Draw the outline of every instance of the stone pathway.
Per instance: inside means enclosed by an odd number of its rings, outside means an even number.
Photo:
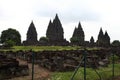
[[[47,70],[43,68],[38,66],[39,65],[34,65],[34,80],[50,80],[50,71]],[[28,64],[29,66],[29,76],[16,77],[8,80],[31,80],[32,78],[31,79],[32,73],[31,75],[32,71],[32,64],[30,62],[29,65],[26,61],[20,60],[19,59],[17,60],[21,63],[19,64]]]

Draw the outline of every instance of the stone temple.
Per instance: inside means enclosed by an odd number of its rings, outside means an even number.
[[[34,24],[33,21],[31,23],[28,29],[27,33],[27,37],[25,41],[23,41],[23,45],[27,46],[31,45],[36,46],[36,45],[49,46],[63,46],[72,45],[83,46],[87,46],[94,47],[92,46],[105,47],[109,47],[110,45],[110,38],[106,30],[105,34],[104,35],[101,27],[99,34],[98,35],[98,40],[95,42],[93,37],[91,37],[90,41],[85,41],[85,36],[84,31],[82,27],[80,22],[79,21],[78,27],[75,27],[72,37],[70,39],[71,42],[69,43],[64,37],[64,30],[62,26],[61,22],[57,14],[56,14],[55,18],[52,20],[54,21],[50,20],[46,31],[46,35],[45,37],[41,37],[38,42],[37,37],[37,32]]]
[[[71,40],[71,44],[74,45],[76,45],[83,46],[85,42],[84,38],[85,39],[84,31],[83,30],[80,22],[79,21],[78,28],[75,27]]]
[[[69,44],[68,40],[67,42],[65,38],[64,40],[64,33],[62,25],[59,19],[57,14],[56,14],[55,18],[52,23],[51,19],[50,21],[46,32],[46,36],[49,40],[49,45],[68,45]]]
[[[101,27],[98,35],[98,39],[96,43],[98,45],[96,46],[103,47],[109,47],[110,45],[110,38],[106,30],[104,35],[103,31]]]
[[[26,41],[23,41],[23,45],[38,45],[39,44],[37,38],[37,32],[34,24],[33,21],[32,21],[28,29],[27,33],[27,37]]]

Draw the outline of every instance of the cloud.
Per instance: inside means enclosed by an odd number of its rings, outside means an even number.
[[[94,30],[98,29],[99,32],[99,28],[102,27],[110,33],[113,39],[115,34],[119,36],[119,29],[120,23],[119,25],[120,17],[120,11],[119,7],[120,1],[118,0],[78,0],[0,0],[0,26],[1,30],[6,29],[4,28],[10,27],[14,28],[19,29],[22,35],[22,36],[26,36],[26,31],[29,25],[31,20],[34,20],[37,30],[38,28],[38,33],[41,37],[44,34],[45,36],[45,32],[49,22],[49,20],[54,18],[57,12],[60,19],[62,24],[63,24],[63,29],[64,27],[66,31],[65,32],[66,37],[69,36],[71,36],[75,26],[77,26],[80,20],[83,25],[83,29],[85,29],[86,36],[94,34],[93,35],[93,36],[97,34],[98,34],[98,31],[94,32]],[[23,28],[24,26],[25,30],[23,32]],[[117,32],[116,34],[116,30],[117,28]],[[91,37],[87,37],[87,39],[89,38]],[[117,36],[115,39],[118,38]],[[44,32],[43,31],[44,29]]]
[[[81,1],[77,0],[72,1],[64,0],[58,0],[60,1],[51,0],[52,1],[48,1],[47,3],[43,2],[41,5],[39,2],[36,6],[35,8],[34,6],[35,11],[35,15],[44,17],[49,17],[53,18],[57,12],[58,14],[58,15],[63,21],[63,22],[67,23],[79,21],[99,21],[101,16],[97,11],[95,11],[88,6],[90,5],[84,4],[87,2],[80,0]]]
[[[35,16],[42,17],[49,17],[53,18],[57,12],[58,14],[63,21],[64,22],[69,22],[84,21],[88,21],[93,20],[91,21],[96,21],[100,19],[100,15],[95,11],[92,10],[89,6],[89,5],[85,4],[88,2],[81,0],[76,0],[72,1],[66,0],[10,0],[12,1],[6,0],[2,0],[1,3],[3,10],[4,18],[8,18],[10,19],[17,18],[17,19],[21,18],[25,19],[23,18],[28,17],[34,18]],[[14,1],[14,5],[13,3]]]
[[[72,10],[68,12],[66,12],[65,15],[64,13],[62,18],[64,19],[64,22],[73,22],[84,21],[88,22],[86,21],[99,21],[100,19],[100,15],[94,12],[88,11],[84,11],[80,10],[72,12],[71,13]]]

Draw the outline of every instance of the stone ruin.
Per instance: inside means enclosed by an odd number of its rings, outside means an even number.
[[[78,28],[75,27],[72,37],[70,40],[71,40],[71,44],[74,45],[84,46],[85,42],[84,38],[85,40],[85,37],[84,32],[82,28],[81,23],[79,21]]]
[[[23,41],[23,45],[38,45],[39,43],[37,39],[37,32],[34,24],[33,21],[32,21],[27,32],[27,37],[26,41]]]
[[[26,41],[23,41],[23,45],[27,45],[25,46],[32,45],[51,45],[49,46],[54,45],[56,45],[54,46],[58,45],[62,46],[69,45],[69,42],[65,39],[64,38],[64,33],[62,25],[59,19],[57,14],[56,14],[55,18],[52,23],[51,19],[50,21],[46,32],[46,38],[45,36],[43,40],[43,38],[38,41],[37,38],[37,32],[35,27],[33,21],[31,23],[27,32],[27,37]],[[47,42],[46,40],[47,38]]]
[[[26,70],[22,72],[26,72],[27,75],[28,67],[29,66],[25,66],[23,65],[21,69],[21,65],[20,67],[19,62],[15,59],[11,59],[9,58],[11,57],[15,57],[20,59],[23,60],[27,61],[28,63],[32,63],[32,54],[34,54],[34,63],[51,71],[71,71],[75,70],[75,69],[81,61],[82,58],[85,52],[85,50],[70,50],[54,51],[36,51],[38,52],[32,51],[23,51],[21,50],[16,52],[8,51],[4,54],[4,52],[0,52],[3,54],[8,56],[6,57],[10,57],[8,58],[5,57],[7,56],[0,56],[1,61],[0,59],[0,69],[2,73],[6,73],[6,76],[9,72],[10,74],[11,72],[12,76],[21,76],[25,74],[21,72],[23,71],[21,70]],[[86,50],[87,57],[87,61],[86,66],[92,68],[106,67],[110,63],[109,58],[110,56],[111,58],[112,53],[116,53],[114,54],[120,57],[120,48],[117,48],[113,49],[115,48],[109,49],[109,48],[107,49],[91,50]],[[81,67],[84,67],[84,60],[81,64]],[[8,66],[8,64],[10,65],[12,66]]]
[[[98,40],[96,42],[96,46],[103,47],[110,47],[110,38],[106,30],[104,35],[103,31],[102,28],[101,28],[98,35]]]
[[[46,36],[45,37],[41,37],[38,42],[37,37],[37,32],[34,24],[33,21],[31,23],[27,32],[27,38],[24,42],[23,40],[23,45],[30,46],[28,45],[33,45],[37,46],[35,45],[50,46],[65,46],[70,45],[75,46],[73,45],[81,46],[96,47],[94,46],[101,47],[110,47],[110,38],[106,30],[104,35],[101,27],[100,31],[101,32],[99,32],[97,41],[95,43],[93,36],[90,38],[90,41],[85,41],[85,36],[84,31],[80,22],[79,21],[78,27],[75,27],[72,37],[70,39],[71,42],[68,42],[64,37],[64,30],[62,26],[61,22],[57,14],[56,15],[52,22],[50,19],[46,32]]]
[[[48,44],[51,45],[68,45],[69,44],[68,40],[67,42],[65,38],[64,40],[64,33],[62,25],[59,19],[57,14],[56,14],[55,18],[52,23],[51,19],[50,21],[46,32],[46,37],[47,37],[49,41]]]
[[[14,58],[9,57],[7,56],[3,53],[1,53],[0,56],[0,80],[9,79],[14,77],[23,76],[29,75],[29,70],[28,65],[19,65],[19,61],[18,61]]]
[[[34,53],[35,60],[34,58],[34,60],[35,64],[40,65],[38,66],[43,67],[51,71],[71,71],[75,70],[76,66],[77,67],[81,60],[83,56],[83,54],[86,52],[83,50],[65,50],[61,51],[40,51],[36,52],[32,51],[33,52],[29,51],[18,51],[13,54],[12,54],[8,52],[7,51],[7,55],[9,54],[13,56],[15,56],[20,59],[27,61],[28,63],[32,63],[32,53]],[[108,66],[109,62],[109,56],[111,56],[113,50],[107,49],[101,49],[99,50],[87,50],[87,67],[96,68],[107,66]],[[119,52],[115,52],[113,53],[117,53],[117,54],[115,54],[119,56],[120,50],[120,49],[116,51],[119,51]],[[81,65],[81,67],[84,67],[84,62],[82,62]]]

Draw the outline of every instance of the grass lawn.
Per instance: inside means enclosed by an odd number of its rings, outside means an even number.
[[[110,79],[111,80],[112,78],[112,64],[107,67],[97,69],[97,71],[100,75],[102,79],[101,80],[106,80]],[[73,73],[74,72],[53,72],[51,76],[53,77],[51,77],[52,79],[50,80],[70,80]],[[95,69],[89,68],[85,69],[87,70],[86,77],[87,75],[87,80],[100,80],[100,78],[99,77],[94,70]],[[73,80],[84,80],[84,69],[83,68],[79,68],[79,69]],[[116,76],[120,75],[120,64],[115,64],[115,76]]]
[[[21,50],[25,51],[33,49],[31,50],[35,51],[39,51],[50,50],[52,51],[61,50],[59,51],[64,50],[72,50],[85,49],[83,47],[79,46],[14,46],[10,49],[0,49],[0,51],[16,51]],[[100,48],[95,47],[93,48],[86,48],[89,50],[95,50]]]
[[[28,50],[33,49],[31,50],[37,51],[50,50],[54,51],[57,50],[73,50],[80,49],[80,47],[78,46],[73,46],[75,47],[69,46],[14,46],[14,48],[13,46],[14,50]]]

